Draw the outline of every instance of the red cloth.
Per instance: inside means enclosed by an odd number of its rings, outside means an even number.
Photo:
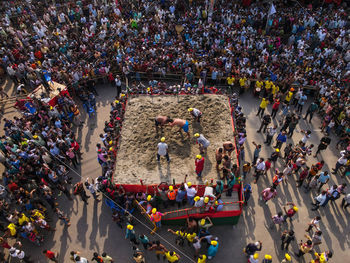
[[[195,161],[195,165],[196,169],[195,169],[197,173],[202,171],[204,168],[204,160],[205,160],[203,156],[201,159],[196,159]]]
[[[272,109],[277,110],[279,107],[280,103],[281,102],[277,101],[273,104]]]
[[[72,143],[71,142],[71,147],[73,147],[75,151],[79,151],[80,147],[78,143],[76,141]]]
[[[15,183],[13,182],[8,185],[8,189],[12,192],[19,189],[18,185]]]
[[[43,58],[42,52],[39,50],[34,53],[34,54],[36,58],[40,60],[41,59]]]
[[[45,254],[47,258],[51,259],[55,258],[55,253],[49,250],[47,250],[46,254]]]
[[[265,170],[268,171],[271,167],[271,161],[270,163],[267,159],[267,161],[265,161]]]
[[[9,249],[12,247],[5,241],[4,240],[1,244],[1,247]]]

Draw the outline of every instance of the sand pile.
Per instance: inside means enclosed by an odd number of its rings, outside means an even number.
[[[219,178],[215,168],[216,163],[215,158],[215,149],[221,146],[223,142],[229,140],[233,141],[233,134],[231,122],[229,103],[226,96],[216,95],[200,95],[198,96],[149,96],[133,97],[129,98],[122,130],[116,165],[115,181],[118,183],[129,184],[139,184],[141,178],[145,184],[157,184],[161,182],[165,182],[172,183],[174,178],[176,183],[182,182],[185,174],[188,174],[188,179],[194,183],[202,183],[196,179],[194,161],[196,155],[200,153],[198,147],[192,134],[201,133],[210,141],[210,145],[206,154],[202,155],[205,157],[205,167],[202,176],[202,180]],[[186,133],[178,134],[178,127],[165,127],[163,131],[157,134],[154,123],[154,119],[157,115],[161,115],[189,120],[189,131],[192,139],[188,139]],[[157,149],[157,145],[163,135],[168,145],[171,161],[169,165],[163,157],[159,164],[156,159]],[[190,107],[199,109],[203,114],[200,124],[194,121],[187,110]]]

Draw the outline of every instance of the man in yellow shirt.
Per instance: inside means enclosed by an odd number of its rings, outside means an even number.
[[[245,77],[241,77],[239,80],[240,89],[239,94],[243,94],[244,92],[247,78],[244,76]]]
[[[258,81],[260,80],[256,81],[255,86],[254,94],[255,96],[259,96],[260,93],[262,89],[263,85],[263,81]]]
[[[227,79],[227,85],[228,83],[230,93],[232,93],[232,89],[235,81],[235,79],[233,75],[232,76],[228,76]]]
[[[204,255],[199,255],[197,263],[206,263],[207,256],[203,254]]]
[[[263,117],[265,109],[267,108],[267,106],[269,103],[268,99],[264,98],[263,98],[260,104],[259,109],[256,115],[257,116],[259,116],[260,113],[262,118]]]
[[[272,87],[272,94],[275,96],[279,90],[279,87],[278,86],[273,84]]]
[[[180,256],[175,253],[177,252],[169,252],[169,251],[165,253],[166,259],[167,259],[169,263],[177,263],[179,261],[180,257]]]

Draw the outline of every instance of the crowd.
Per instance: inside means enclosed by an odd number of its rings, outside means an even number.
[[[1,162],[6,169],[2,175],[0,222],[1,230],[4,234],[1,239],[2,247],[9,249],[10,256],[19,258],[25,262],[31,262],[27,251],[21,250],[21,242],[16,242],[10,247],[6,238],[27,239],[40,247],[49,231],[56,231],[48,222],[57,216],[68,227],[70,226],[69,219],[60,209],[56,201],[57,195],[64,194],[68,200],[73,200],[70,191],[72,183],[72,178],[68,173],[67,166],[73,165],[76,169],[82,157],[79,144],[74,129],[80,126],[79,116],[76,105],[68,94],[58,96],[57,105],[53,107],[37,99],[23,101],[17,100],[16,107],[24,114],[19,118],[15,116],[13,120],[3,119],[4,131],[5,135],[0,139],[1,157]]]
[[[281,185],[290,184],[294,179],[297,187],[295,191],[302,187],[305,193],[310,193],[313,200],[312,205],[307,207],[312,211],[316,211],[322,207],[326,210],[329,203],[336,204],[337,199],[342,199],[340,206],[345,210],[350,204],[350,195],[347,191],[347,184],[344,179],[349,176],[350,160],[349,122],[350,118],[349,94],[347,85],[341,88],[331,87],[321,87],[314,95],[314,99],[307,109],[302,109],[307,98],[306,91],[302,88],[291,88],[284,93],[276,90],[273,83],[270,85],[268,80],[257,85],[261,99],[258,105],[256,117],[260,119],[261,124],[256,133],[263,133],[265,146],[252,141],[253,149],[253,165],[254,169],[253,178],[254,183],[258,184],[258,180],[261,176],[271,184],[260,193],[260,202],[266,206],[270,200],[281,197]],[[294,228],[292,224],[288,225],[287,218],[291,223],[299,209],[294,202],[288,202],[283,207],[283,211],[278,212],[270,218],[266,218],[271,230],[276,226],[280,226],[279,231],[283,230],[281,237],[281,249],[287,252],[282,262],[290,262],[292,258],[288,246],[297,240],[295,236],[301,233]],[[313,251],[318,251],[326,229],[322,229],[319,224],[323,217],[317,215],[308,225],[306,231],[305,242],[297,243],[299,250],[295,252],[295,257],[299,258]],[[321,151],[326,150],[331,143],[331,133],[338,135],[339,139],[335,144],[337,148],[341,147],[339,157],[331,172],[324,168],[325,162],[319,159],[312,164],[309,156],[318,157]],[[320,142],[317,147],[309,143],[309,139],[314,136],[313,131],[300,129],[299,132],[302,136],[300,140],[295,141],[294,131],[302,118],[311,124],[314,114],[318,114],[322,121]],[[245,251],[249,262],[259,262],[259,253],[262,249],[262,242],[254,242],[248,244]],[[244,132],[237,134],[236,140],[240,148],[238,155],[240,162],[243,166],[243,173],[246,167],[250,167],[250,163],[245,162],[244,145]],[[314,253],[314,259],[310,262],[328,262],[333,256],[333,251],[327,250],[322,253]],[[260,152],[263,147],[272,147],[272,154],[265,158],[261,157]],[[335,179],[343,182],[339,184],[330,184],[331,175]],[[266,254],[262,262],[272,262],[272,257]],[[241,107],[237,104],[235,112],[241,112]],[[246,119],[236,117],[236,121],[240,119],[244,123]],[[272,123],[276,118],[278,125]],[[273,140],[275,145],[270,146]],[[245,179],[247,174],[243,174]]]
[[[69,95],[59,95],[56,106],[52,107],[37,99],[16,101],[16,108],[23,112],[23,118],[3,119],[5,136],[0,140],[1,160],[6,169],[2,176],[0,222],[4,234],[1,240],[2,247],[9,249],[10,257],[16,257],[25,262],[31,262],[29,254],[18,241],[9,246],[8,238],[25,238],[40,246],[48,232],[55,230],[47,220],[54,214],[69,228],[69,219],[59,208],[55,198],[62,193],[71,201],[70,187],[87,204],[87,190],[97,202],[99,191],[116,203],[108,203],[113,209],[113,219],[120,228],[126,225],[126,236],[135,245],[134,258],[136,262],[145,262],[143,252],[135,246],[140,242],[147,248],[165,256],[169,262],[175,262],[181,258],[176,252],[167,250],[159,241],[150,242],[145,235],[136,236],[131,215],[135,199],[143,203],[152,220],[160,227],[162,213],[158,211],[160,205],[176,204],[180,207],[185,199],[194,204],[211,202],[207,209],[219,208],[222,180],[213,189],[213,199],[196,196],[195,189],[186,181],[177,189],[157,189],[160,198],[144,193],[128,193],[121,187],[112,182],[117,151],[117,145],[124,116],[126,96],[121,91],[121,80],[131,79],[130,92],[155,94],[166,93],[219,93],[215,85],[225,84],[230,88],[239,87],[241,93],[251,87],[262,100],[256,112],[263,119],[258,131],[266,134],[266,145],[275,142],[274,152],[267,158],[260,157],[261,145],[256,142],[252,164],[245,161],[246,119],[235,95],[231,100],[237,130],[236,144],[243,175],[239,173],[239,167],[232,168],[227,156],[216,150],[217,169],[223,161],[222,179],[234,185],[236,178],[246,178],[253,167],[255,183],[283,158],[285,167],[273,171],[272,185],[261,192],[261,199],[265,204],[273,198],[278,198],[278,188],[292,173],[297,176],[298,187],[304,186],[306,191],[319,192],[311,209],[316,210],[341,197],[345,192],[346,184],[327,186],[331,173],[324,170],[322,161],[309,165],[307,158],[314,152],[315,157],[331,143],[330,132],[339,135],[340,157],[334,167],[333,174],[349,175],[349,122],[350,114],[348,81],[350,73],[349,24],[346,10],[341,5],[335,8],[300,6],[298,2],[282,1],[275,2],[276,12],[267,17],[268,9],[257,2],[244,7],[233,1],[217,0],[211,9],[209,1],[167,1],[134,3],[126,4],[122,1],[97,0],[61,1],[26,1],[1,1],[0,10],[4,13],[0,22],[1,66],[14,83],[28,92],[47,82],[44,75],[48,72],[52,80],[66,85],[71,95],[80,101],[89,116],[96,110],[95,85],[98,81],[109,82],[117,86],[119,94],[111,105],[111,114],[100,137],[101,141],[96,148],[98,161],[102,168],[101,177],[72,185],[72,179],[68,174],[67,165],[78,166],[82,156],[74,130],[82,123],[77,105]],[[189,220],[185,230],[172,231],[180,243],[186,239],[193,246],[198,263],[215,256],[219,242],[208,231],[209,218],[202,221]],[[304,137],[295,145],[287,144],[287,139],[291,138],[301,118],[312,120],[316,113],[323,118],[321,129],[325,133],[317,148],[307,143],[313,131],[303,131]],[[169,73],[183,74],[185,78],[181,85],[171,86],[152,78],[154,73],[164,76]],[[283,224],[299,211],[293,202],[288,204],[273,220],[274,224]],[[300,246],[299,257],[308,252],[323,233],[318,228],[313,236]],[[303,108],[309,93],[300,86],[307,86],[317,90],[314,102],[307,109]],[[245,249],[251,263],[259,258],[255,252],[261,250],[260,243]],[[113,262],[106,252],[100,256],[95,252],[93,259],[99,262]],[[290,230],[283,234],[282,244],[288,245],[293,239],[294,232]],[[248,202],[252,189],[250,183],[244,186],[245,203]],[[320,262],[333,256],[329,250],[315,257]],[[74,262],[88,262],[77,252],[71,251]],[[207,241],[208,249],[206,255],[198,253],[203,239]],[[200,133],[194,137],[205,152],[205,141]],[[140,72],[144,72],[149,80],[148,86],[142,86]],[[344,209],[350,205],[349,193],[341,200]],[[56,261],[57,254],[44,250],[45,257]],[[270,124],[276,117],[280,120],[280,127]],[[195,162],[200,169],[202,156],[198,155]],[[272,256],[266,255],[263,262],[270,262]],[[272,104],[271,115],[267,113],[268,104]],[[229,143],[220,150],[226,152]],[[285,260],[289,261],[290,256],[286,253]],[[192,228],[196,221],[198,229]]]
[[[153,74],[181,73],[185,75],[187,88],[195,85],[200,88],[207,83],[218,84],[227,79],[227,84],[248,87],[255,84],[249,79],[265,80],[267,78],[279,83],[280,89],[284,90],[293,84],[308,85],[315,87],[330,86],[340,88],[344,80],[348,80],[350,55],[348,47],[349,37],[346,32],[348,27],[346,10],[341,6],[334,8],[306,8],[293,1],[279,1],[275,3],[277,12],[267,17],[269,7],[253,2],[248,8],[231,1],[216,1],[212,9],[208,1],[147,2],[126,4],[109,0],[103,1],[84,0],[79,2],[67,1],[55,1],[56,5],[46,1],[35,4],[31,1],[3,1],[0,6],[4,13],[1,23],[0,37],[3,44],[1,51],[1,66],[14,81],[25,84],[27,89],[32,90],[42,82],[42,71],[47,70],[55,81],[69,86],[76,94],[92,85],[91,79],[120,83],[121,75],[140,81],[140,72],[146,72],[150,79]],[[154,82],[162,89],[166,88],[163,82]]]

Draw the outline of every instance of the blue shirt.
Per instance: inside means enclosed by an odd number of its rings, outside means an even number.
[[[208,249],[208,256],[213,257],[215,256],[218,250],[218,248],[219,244],[215,245],[217,246],[210,245]]]
[[[258,157],[261,150],[261,148],[255,148],[254,153],[254,157]]]
[[[277,136],[277,140],[282,142],[282,143],[286,142],[287,138],[287,136],[286,135],[282,135],[282,133],[281,133]]]
[[[181,190],[179,189],[177,194],[176,197],[176,202],[180,202],[184,199],[186,195],[186,191],[185,190]]]
[[[326,181],[330,178],[329,174],[325,175],[325,174],[326,173],[322,172],[321,171],[319,179],[317,180],[321,183],[326,183]]]

